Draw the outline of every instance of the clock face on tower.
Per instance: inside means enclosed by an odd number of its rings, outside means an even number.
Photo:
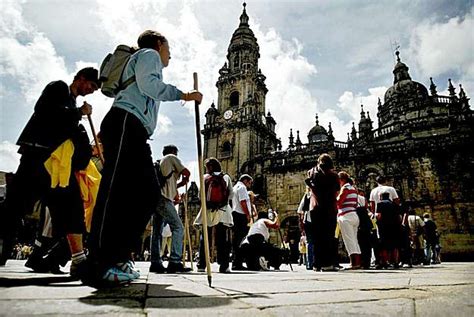
[[[233,115],[233,111],[229,109],[230,110],[225,111],[223,116],[225,120],[227,120],[231,119]]]

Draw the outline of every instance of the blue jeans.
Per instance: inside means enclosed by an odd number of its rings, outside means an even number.
[[[159,201],[155,212],[153,216],[153,229],[151,243],[151,263],[161,263],[160,251],[162,238],[162,233],[163,221],[169,224],[172,233],[170,257],[170,262],[177,263],[181,263],[182,259],[183,249],[184,227],[171,201],[162,197]]]

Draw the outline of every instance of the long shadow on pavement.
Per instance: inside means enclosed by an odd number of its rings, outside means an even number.
[[[133,283],[128,286],[122,287],[109,288],[99,289],[93,292],[90,296],[79,298],[79,301],[89,305],[114,305],[126,307],[130,307],[132,301],[139,302],[142,308],[165,308],[180,309],[213,307],[231,305],[232,298],[211,295],[207,296],[200,296],[192,293],[180,291],[173,289],[168,289],[173,284],[153,284]],[[139,293],[129,290],[128,287],[139,289],[143,287],[144,291]],[[152,297],[146,294],[157,294]]]
[[[49,276],[47,277],[20,278],[0,278],[0,287],[8,287],[29,286],[33,285],[38,286],[52,286],[63,287],[80,286],[82,285],[62,284],[60,283],[66,283],[71,282],[77,280],[68,276]]]

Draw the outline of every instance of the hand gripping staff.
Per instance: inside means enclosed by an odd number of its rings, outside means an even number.
[[[206,267],[208,279],[208,283],[211,288],[212,286],[212,279],[210,262],[209,251],[209,245],[207,221],[206,197],[204,181],[203,170],[204,164],[202,155],[201,134],[200,126],[199,103],[198,101],[195,101],[195,115],[196,137],[197,141],[198,161],[199,172],[200,186],[201,208],[202,222],[204,241],[204,247],[206,262]],[[198,91],[198,76],[196,72],[193,73],[194,90]]]
[[[91,116],[91,114],[87,114],[87,116],[91,129],[92,134],[95,142],[101,163],[104,164],[104,159],[103,155],[99,142],[93,123]]]

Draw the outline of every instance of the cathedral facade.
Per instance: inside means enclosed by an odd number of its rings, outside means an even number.
[[[266,109],[265,100],[268,90],[265,84],[266,78],[258,67],[259,51],[257,40],[248,23],[248,16],[244,5],[239,25],[233,34],[228,48],[225,65],[219,70],[217,106],[213,103],[206,113],[206,122],[202,131],[204,138],[204,157],[216,157],[221,161],[223,169],[236,181],[241,174],[248,173],[254,177],[254,191],[261,195],[260,208],[274,207],[282,217],[282,227],[286,228],[288,234],[297,234],[296,209],[305,190],[304,180],[308,169],[314,166],[318,156],[323,153],[328,153],[334,158],[337,171],[345,170],[355,179],[356,185],[368,194],[376,185],[375,178],[379,175],[385,176],[396,189],[403,203],[411,205],[419,215],[429,211],[438,226],[444,253],[449,256],[473,257],[474,165],[474,115],[469,104],[469,100],[461,85],[457,93],[449,79],[447,96],[438,95],[436,86],[431,79],[429,90],[422,84],[411,79],[408,66],[402,62],[399,53],[393,71],[394,83],[386,92],[383,101],[379,99],[377,118],[379,127],[375,130],[369,114],[361,107],[360,121],[353,125],[346,141],[335,141],[330,122],[327,129],[321,125],[316,114],[315,126],[307,134],[309,142],[303,143],[298,132],[290,131],[288,148],[284,150],[275,132],[276,121]]]

